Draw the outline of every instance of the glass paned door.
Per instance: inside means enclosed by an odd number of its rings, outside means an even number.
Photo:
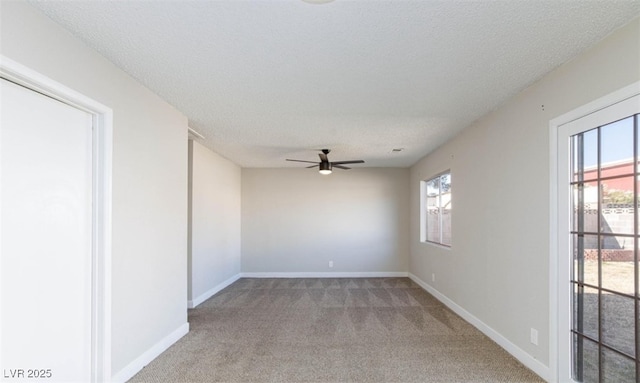
[[[572,267],[570,280],[572,295],[571,325],[572,341],[572,379],[577,382],[640,382],[639,347],[640,341],[638,279],[640,272],[638,265],[639,228],[638,203],[639,175],[638,157],[639,126],[640,116],[636,114],[571,136],[570,184],[572,217],[571,222],[571,245]]]

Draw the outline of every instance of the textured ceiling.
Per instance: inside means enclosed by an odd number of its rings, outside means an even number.
[[[285,167],[302,165],[285,161],[285,157],[316,160],[314,149],[331,148],[330,160],[365,159],[365,166],[409,166],[549,71],[567,61],[640,14],[640,0],[631,1],[359,1],[338,0],[325,4],[311,4],[301,0],[251,1],[35,1],[31,3],[188,116],[191,127],[205,136],[204,144],[243,167]],[[392,148],[404,148],[403,152],[393,153]]]

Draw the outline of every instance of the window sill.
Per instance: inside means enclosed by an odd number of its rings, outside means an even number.
[[[447,250],[451,250],[452,245],[445,245],[440,243],[428,241],[421,241],[422,244],[431,245],[435,247],[441,248]]]

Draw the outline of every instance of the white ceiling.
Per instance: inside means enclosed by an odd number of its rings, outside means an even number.
[[[360,1],[338,0],[325,4],[312,4],[300,0],[227,1],[35,1],[31,3],[188,116],[191,127],[207,137],[202,143],[243,167],[284,167],[305,165],[284,161],[288,158],[318,160],[314,149],[331,148],[330,160],[365,159],[365,166],[407,167],[556,67],[564,63],[640,14],[640,0],[624,1]],[[392,153],[392,148],[405,148],[402,153]]]

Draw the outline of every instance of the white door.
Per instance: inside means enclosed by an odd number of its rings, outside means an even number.
[[[1,312],[1,379],[8,381],[44,381],[87,382],[91,380],[92,350],[92,221],[92,168],[92,115],[83,111],[0,78],[0,190]]]
[[[639,382],[640,360],[640,294],[639,277],[640,217],[638,210],[640,182],[640,95],[636,95],[560,126],[558,135],[559,242],[558,262],[560,319],[559,324],[559,381],[592,383],[605,382]]]

